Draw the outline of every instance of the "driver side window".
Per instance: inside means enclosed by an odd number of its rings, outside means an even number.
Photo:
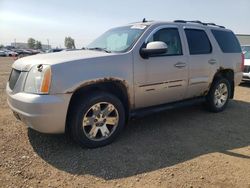
[[[174,55],[183,55],[182,51],[182,47],[180,38],[179,33],[177,28],[163,28],[165,29],[161,29],[155,33],[149,38],[148,42],[161,41],[167,44],[168,48],[167,52],[164,54],[159,56]]]

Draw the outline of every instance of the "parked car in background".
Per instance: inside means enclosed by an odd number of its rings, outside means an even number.
[[[57,53],[36,55],[20,59],[14,62],[9,80],[6,87],[7,101],[16,118],[22,121],[31,128],[44,133],[61,133],[68,132],[75,141],[82,146],[91,148],[103,146],[112,142],[121,132],[130,117],[182,105],[187,101],[201,99],[205,101],[208,109],[213,112],[220,112],[225,109],[230,99],[234,98],[234,88],[242,81],[242,72],[244,65],[241,47],[236,37],[232,31],[224,27],[211,23],[204,23],[197,21],[187,21],[179,20],[172,22],[148,22],[144,20],[141,22],[135,23],[112,29],[103,34],[83,50],[73,51],[66,51]]]
[[[40,50],[36,49],[26,49],[32,53],[32,55],[35,55],[40,53]]]
[[[241,46],[243,54],[244,54],[244,64],[243,77],[243,81],[250,81],[250,45],[243,45],[245,46]]]
[[[17,54],[18,52],[18,55],[24,54],[27,55],[32,55],[32,52],[25,49],[13,49],[13,52],[14,50]]]
[[[6,53],[2,50],[0,50],[0,57],[5,57],[6,55]]]
[[[2,50],[5,52],[6,56],[10,56],[14,57],[18,56],[18,53],[11,50],[6,49]]]
[[[74,51],[81,50],[83,49],[78,49],[74,48],[76,49],[65,49],[61,51]]]
[[[15,48],[11,46],[7,46],[5,47],[0,49],[0,56],[5,57],[5,56],[10,57],[15,57],[19,58],[31,55],[39,54],[40,53],[44,53],[44,51],[39,49],[25,49]]]
[[[59,52],[63,51],[65,49],[56,48],[54,49],[50,49],[46,51],[46,53],[50,53]]]
[[[27,56],[32,55],[34,54],[30,51],[26,49],[13,49],[13,52],[14,50],[17,54],[18,52],[18,54],[17,58],[21,58]]]

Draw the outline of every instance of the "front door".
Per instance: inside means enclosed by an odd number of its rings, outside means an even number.
[[[188,69],[187,58],[184,54],[183,50],[184,46],[179,33],[179,28],[176,26],[170,26],[162,27],[161,27],[153,31],[149,36],[145,43],[148,43],[154,41],[161,41],[166,43],[168,47],[167,53],[160,55],[156,55],[147,59],[143,59],[140,55],[134,55],[134,67],[135,99],[136,108],[138,108],[162,104],[165,103],[172,102],[183,99],[185,93],[187,88],[188,73]]]

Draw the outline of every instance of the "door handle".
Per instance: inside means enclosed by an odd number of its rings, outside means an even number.
[[[207,62],[212,65],[217,63],[218,62],[214,59],[211,59]]]
[[[175,64],[175,67],[180,68],[186,67],[186,63],[182,62],[179,62]]]

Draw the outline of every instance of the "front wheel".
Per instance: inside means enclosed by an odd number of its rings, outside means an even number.
[[[208,107],[210,111],[215,112],[220,112],[224,110],[228,103],[231,91],[231,87],[229,82],[227,79],[223,78],[217,78],[213,83],[208,94],[206,98],[207,104]]]
[[[102,92],[98,93],[99,92],[91,94],[83,99],[77,99],[79,100],[73,107],[70,117],[70,130],[72,138],[79,144],[83,147],[92,148],[100,147],[108,144],[112,142],[119,134],[123,128],[125,123],[125,111],[123,105],[119,99],[115,96],[111,94]]]

